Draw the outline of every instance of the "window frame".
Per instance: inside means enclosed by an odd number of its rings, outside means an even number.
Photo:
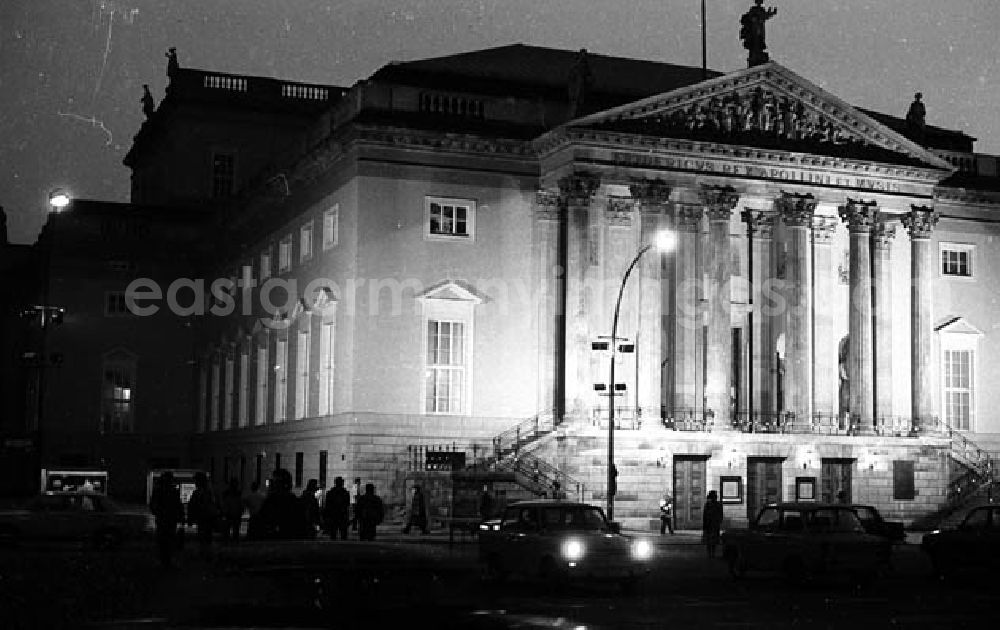
[[[477,201],[472,199],[458,198],[454,197],[426,196],[424,206],[424,227],[423,231],[425,240],[459,242],[475,242],[475,236],[477,205]],[[435,232],[431,230],[432,210],[432,205],[456,207],[466,207],[465,227],[467,232],[463,234],[452,231],[448,232]],[[452,222],[457,224],[457,219],[453,218]]]
[[[288,233],[280,239],[278,246],[278,273],[284,273],[290,271],[292,267],[292,259],[294,238],[292,234]]]
[[[287,338],[283,339],[279,336],[275,341],[275,361],[274,414],[273,421],[275,424],[287,422],[287,393],[288,384],[287,371],[288,355]]]
[[[939,243],[938,268],[938,275],[943,278],[954,280],[967,281],[974,281],[976,277],[975,245],[971,243],[964,243],[943,241]],[[967,260],[966,264],[968,269],[968,274],[948,273],[945,268],[945,255],[950,252],[967,255]]]
[[[302,325],[296,332],[296,351],[294,419],[299,420],[309,417],[311,347],[312,341],[311,328],[308,315],[306,316]]]
[[[263,248],[263,250],[260,255],[259,260],[260,267],[259,272],[259,276],[261,282],[271,277],[274,271],[273,250],[273,245],[269,244]]]
[[[978,423],[979,379],[981,373],[979,343],[983,333],[971,325],[963,318],[958,318],[938,329],[938,341],[939,353],[938,360],[939,392],[942,420],[948,426],[963,432],[976,432]],[[969,396],[969,405],[968,428],[952,426],[952,420],[949,416],[948,395],[951,392],[965,391],[967,388],[951,387],[948,382],[948,353],[969,352],[969,384],[967,389]]]
[[[299,227],[299,263],[305,263],[313,259],[314,231],[314,221],[310,218]]]
[[[230,198],[236,193],[237,153],[235,150],[223,148],[212,148],[210,156],[210,199],[223,199]],[[222,157],[228,158],[229,162],[229,170],[227,174],[228,180],[228,189],[221,193],[218,184],[224,178],[220,178],[217,166],[217,158]]]
[[[335,203],[323,212],[323,220],[322,227],[323,231],[322,240],[322,250],[326,251],[337,246],[339,241],[339,203]],[[328,227],[328,220],[330,224]],[[331,233],[329,236],[328,231]]]
[[[335,312],[323,315],[319,323],[320,333],[319,337],[318,370],[319,387],[318,396],[318,406],[317,415],[321,416],[330,415],[334,409],[336,362],[336,323]],[[332,304],[327,306],[332,309]]]
[[[136,393],[138,373],[138,361],[136,355],[123,349],[117,349],[103,355],[101,365],[101,433],[112,434],[126,434],[135,432]],[[128,381],[128,387],[116,385],[112,380],[111,387],[111,396],[107,396],[108,373],[115,370],[124,373]],[[123,404],[127,407],[122,417],[118,412],[118,407]],[[127,391],[127,395],[119,397],[118,390]],[[125,418],[120,424],[113,420],[120,417]]]
[[[269,404],[268,405],[269,391],[270,361],[270,350],[266,335],[256,346],[255,394],[254,426],[262,426],[267,424]]]
[[[135,314],[128,308],[125,291],[104,291],[104,317],[130,317]]]

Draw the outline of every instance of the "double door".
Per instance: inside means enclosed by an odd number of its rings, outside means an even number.
[[[781,470],[783,460],[779,458],[750,457],[747,461],[748,472],[747,479],[747,516],[750,523],[754,522],[761,508],[768,504],[780,502],[781,498],[782,475]]]
[[[677,529],[695,529],[700,530],[702,526],[702,513],[707,492],[706,469],[707,457],[675,456],[673,466],[673,476],[675,525]]]

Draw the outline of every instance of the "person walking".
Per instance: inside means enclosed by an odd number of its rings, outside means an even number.
[[[177,527],[184,519],[184,507],[180,497],[179,489],[174,482],[173,472],[165,471],[158,478],[150,500],[150,509],[155,519],[155,534],[160,564],[163,568],[168,569],[172,567],[172,557],[178,539]]]
[[[661,499],[659,507],[660,511],[660,534],[664,535],[669,528],[670,535],[674,535],[673,517],[673,500],[671,495],[668,492],[663,499]]]
[[[718,500],[717,491],[713,490],[708,493],[706,503],[703,510],[703,540],[706,545],[707,552],[709,558],[714,558],[716,549],[720,540],[720,532],[723,516],[723,510],[722,505]]]
[[[318,480],[314,479],[310,479],[300,496],[300,500],[305,521],[305,529],[304,533],[306,537],[311,538],[315,537],[316,533],[320,526],[320,507],[316,496],[319,490]]]
[[[493,498],[489,491],[488,485],[484,484],[479,501],[479,509],[480,519],[483,521],[487,521],[492,517],[493,511]]]
[[[339,476],[334,479],[334,487],[327,492],[324,507],[324,519],[331,539],[337,539],[338,534],[341,540],[346,540],[351,519],[351,498],[349,492],[344,486],[344,478]]]
[[[194,480],[196,487],[189,500],[187,508],[188,523],[196,526],[200,555],[207,560],[212,554],[212,542],[214,531],[220,515],[219,509],[208,483],[207,475],[200,471],[195,474]]]
[[[384,517],[384,508],[382,500],[375,493],[374,484],[368,483],[365,487],[365,494],[361,495],[357,502],[357,517],[360,541],[374,541],[376,536],[376,526],[381,523]]]
[[[407,522],[403,530],[403,534],[408,534],[412,526],[416,525],[420,528],[423,534],[428,534],[426,504],[420,485],[415,485],[413,493]]]
[[[236,478],[231,478],[226,489],[222,494],[221,501],[222,514],[224,521],[224,539],[234,542],[238,542],[241,528],[244,509],[244,503],[242,493],[239,482]]]
[[[259,515],[263,537],[271,539],[291,539],[303,537],[307,528],[302,503],[292,492],[292,477],[288,470],[279,468],[273,471],[268,495],[263,504]]]
[[[251,483],[250,493],[244,497],[243,502],[248,514],[247,539],[258,539],[262,537],[261,528],[261,524],[259,515],[264,501],[266,497],[264,493],[260,491],[260,484],[258,480]]]

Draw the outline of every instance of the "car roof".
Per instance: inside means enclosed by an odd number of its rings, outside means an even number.
[[[830,509],[840,509],[853,510],[856,506],[838,503],[810,502],[803,502],[784,502],[767,504],[765,507],[775,507],[784,510],[803,510]]]
[[[556,506],[563,507],[586,507],[590,508],[599,507],[586,503],[554,499],[534,499],[530,500],[524,500],[511,503],[506,507],[552,507]]]

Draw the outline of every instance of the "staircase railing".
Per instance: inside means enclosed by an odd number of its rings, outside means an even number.
[[[584,484],[547,462],[529,453],[522,452],[518,456],[498,461],[495,466],[499,469],[510,471],[518,475],[522,484],[536,494],[553,498],[571,498],[582,501],[584,497]]]
[[[494,437],[492,441],[493,447],[493,459],[498,462],[512,454],[516,456],[520,453],[522,447],[535,440],[554,431],[557,423],[553,410],[537,414],[523,421]]]

